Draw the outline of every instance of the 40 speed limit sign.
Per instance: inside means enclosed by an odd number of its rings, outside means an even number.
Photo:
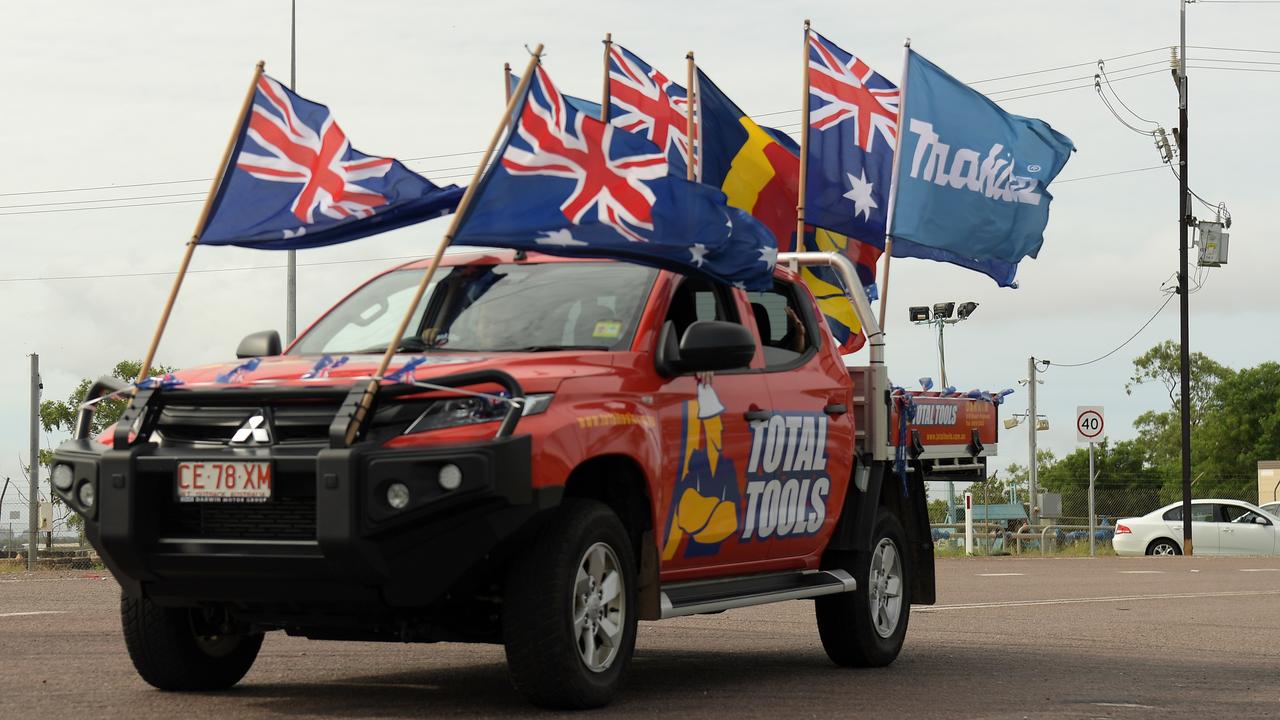
[[[1078,406],[1076,422],[1077,432],[1077,441],[1081,443],[1088,443],[1099,442],[1102,438],[1105,426],[1103,406]]]

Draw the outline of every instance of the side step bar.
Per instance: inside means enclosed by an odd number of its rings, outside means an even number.
[[[660,595],[661,615],[663,619],[696,614],[717,612],[729,609],[854,591],[858,584],[846,571],[837,569],[822,571],[812,570],[733,578],[668,584],[663,586]]]

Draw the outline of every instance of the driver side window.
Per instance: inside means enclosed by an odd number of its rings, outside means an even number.
[[[666,316],[666,321],[673,324],[677,341],[682,338],[690,325],[697,321],[711,320],[741,323],[731,295],[726,287],[702,278],[689,277],[682,280],[673,297]]]

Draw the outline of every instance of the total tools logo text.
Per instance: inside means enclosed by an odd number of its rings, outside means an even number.
[[[826,438],[828,418],[824,415],[804,413],[776,413],[769,420],[752,423],[752,448],[746,474],[746,505],[741,540],[795,537],[817,533],[826,518],[826,500],[830,490],[830,480],[827,474]]]

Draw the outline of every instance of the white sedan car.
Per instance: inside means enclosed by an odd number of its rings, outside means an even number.
[[[1195,555],[1270,555],[1280,552],[1280,518],[1248,502],[1220,499],[1192,500],[1191,506],[1192,536]],[[1126,556],[1157,555],[1181,555],[1183,534],[1182,503],[1178,501],[1140,517],[1122,518],[1116,522],[1113,546],[1117,555]]]

